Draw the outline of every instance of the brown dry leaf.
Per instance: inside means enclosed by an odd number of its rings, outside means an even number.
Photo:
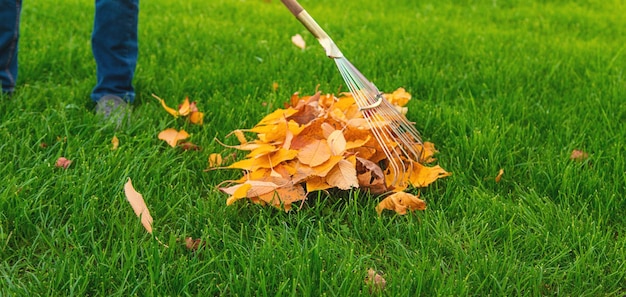
[[[357,157],[356,169],[357,171],[357,176],[359,183],[359,187],[365,189],[369,190],[373,194],[381,194],[387,192],[387,187],[385,183],[385,177],[383,172],[380,166],[375,163],[363,158]]]
[[[570,157],[571,160],[579,161],[583,161],[587,159],[589,156],[589,154],[588,153],[581,150],[574,149],[571,154]]]
[[[367,272],[367,277],[365,278],[365,282],[369,288],[370,292],[371,293],[375,293],[385,289],[386,285],[386,280],[378,273],[373,269],[369,268]]]
[[[297,34],[291,37],[291,39],[292,43],[296,46],[302,49],[305,49],[306,45],[306,43],[302,36],[299,34]]]
[[[133,186],[130,177],[127,182],[124,186],[124,189],[127,200],[129,202],[135,213],[141,220],[142,224],[148,233],[152,234],[152,228],[153,218],[152,218],[145,202],[142,195],[135,190]]]
[[[176,147],[176,146],[180,140],[183,140],[189,137],[189,135],[186,131],[182,130],[178,131],[172,128],[168,128],[168,129],[162,131],[158,134],[158,138],[165,141],[172,147]]]
[[[504,173],[504,169],[500,169],[498,174],[495,178],[495,182],[498,183],[500,182],[502,177]]]
[[[185,245],[187,249],[194,251],[198,250],[201,246],[204,246],[204,240],[203,242],[200,238],[196,239],[193,239],[192,237],[189,237],[185,238]]]
[[[201,147],[188,141],[181,141],[178,145],[182,150],[187,151],[200,151],[201,149]]]
[[[417,196],[404,192],[397,192],[392,194],[384,199],[376,206],[376,210],[378,213],[380,215],[384,209],[392,210],[401,215],[406,215],[407,209],[411,211],[418,210],[426,210],[426,203]]]
[[[112,139],[111,138],[111,143],[112,145],[111,150],[117,150],[119,146],[119,139],[114,135]]]
[[[345,138],[341,130],[335,130],[328,135],[327,141],[330,147],[332,154],[336,156],[343,155],[343,154],[346,150],[347,143]]]
[[[64,157],[60,157],[56,160],[55,165],[55,167],[60,168],[66,169],[71,165],[72,161]]]

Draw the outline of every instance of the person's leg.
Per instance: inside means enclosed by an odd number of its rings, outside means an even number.
[[[3,93],[11,93],[14,91],[15,83],[17,79],[18,69],[18,63],[17,56],[19,32],[19,27],[20,13],[22,4],[22,0],[0,0],[0,79]]]
[[[105,95],[112,95],[117,96],[130,103],[134,102],[135,94],[132,82],[138,57],[138,44],[137,35],[139,4],[139,0],[95,0],[95,18],[92,36],[92,50],[97,66],[97,83],[91,94],[92,100],[97,101]]]

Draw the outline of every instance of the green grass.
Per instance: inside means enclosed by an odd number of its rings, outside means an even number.
[[[378,198],[360,192],[310,197],[302,210],[288,213],[243,202],[226,208],[226,196],[216,189],[221,181],[240,177],[233,171],[204,171],[209,153],[225,151],[214,139],[232,142],[226,135],[234,129],[251,127],[264,115],[285,103],[293,91],[311,95],[317,87],[326,92],[335,92],[343,85],[339,73],[314,40],[278,1],[242,0],[142,1],[140,24],[140,58],[135,82],[138,95],[131,126],[118,131],[97,121],[88,97],[96,77],[89,43],[93,2],[72,0],[61,3],[25,1],[23,10],[19,85],[14,98],[0,98],[0,274],[0,296],[144,296],[227,295],[250,296],[347,296],[368,295],[364,279],[370,266],[382,272],[387,281],[383,296],[449,296],[478,295],[621,296],[626,294],[626,89],[626,24],[624,3],[618,0],[598,1],[305,1],[301,2],[335,40],[346,56],[383,91],[403,87],[413,94],[408,113],[426,139],[439,148],[438,164],[455,174],[421,191],[429,209],[402,217],[389,213],[379,217],[374,210]],[[146,234],[126,201],[122,189],[128,177],[145,197],[154,218],[155,234],[171,247],[165,248]],[[194,126],[168,116],[149,94],[156,93],[173,106],[189,95],[207,113],[205,126]],[[155,136],[167,127],[184,128],[204,150],[183,152],[168,147]],[[189,252],[181,242],[185,237],[201,238],[207,245],[197,252]],[[290,44],[291,35],[301,33],[310,47],[303,51]],[[568,159],[572,149],[584,150],[591,156],[581,163]],[[53,167],[60,155],[74,161],[68,171]],[[110,151],[110,140],[115,134],[120,140],[120,149]],[[506,171],[500,184],[493,181],[500,167]],[[281,86],[274,93],[272,82]]]

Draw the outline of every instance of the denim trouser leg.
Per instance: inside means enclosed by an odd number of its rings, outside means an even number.
[[[17,78],[18,66],[17,54],[18,46],[20,12],[22,4],[22,0],[0,0],[0,79],[3,92],[13,92]]]
[[[92,100],[96,101],[106,94],[116,95],[129,102],[133,102],[135,94],[132,82],[136,66],[138,54],[138,44],[137,35],[139,4],[139,0],[95,0],[96,9],[95,20],[92,35],[92,50],[97,66],[97,83],[91,94]]]

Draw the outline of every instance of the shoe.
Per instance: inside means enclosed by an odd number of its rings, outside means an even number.
[[[95,108],[96,114],[102,116],[105,120],[116,123],[117,127],[120,127],[125,119],[130,117],[130,105],[120,97],[113,95],[105,95],[99,99]]]

